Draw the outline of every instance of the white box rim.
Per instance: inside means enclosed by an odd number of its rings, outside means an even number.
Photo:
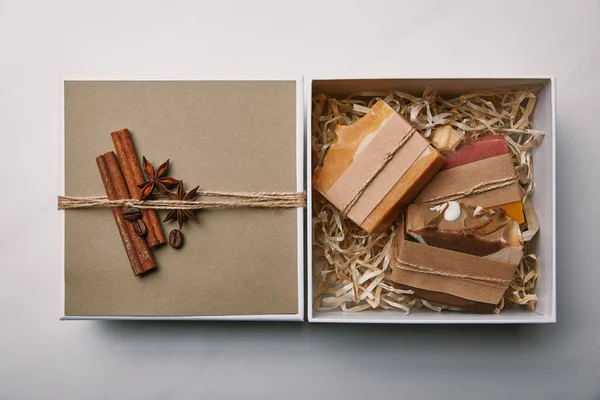
[[[386,324],[506,324],[557,323],[556,306],[556,164],[556,76],[552,75],[491,76],[470,76],[466,77],[446,76],[442,75],[425,77],[416,75],[409,75],[401,77],[377,76],[348,76],[325,77],[305,76],[306,128],[306,142],[307,150],[306,154],[307,206],[307,242],[306,269],[307,283],[307,314],[309,323],[363,323]],[[316,80],[379,80],[379,79],[402,80],[493,80],[545,80],[550,81],[551,111],[551,139],[552,147],[551,151],[552,161],[551,177],[552,207],[551,214],[553,222],[551,236],[552,249],[551,253],[550,270],[552,276],[550,314],[543,315],[533,312],[526,317],[506,317],[501,314],[492,316],[471,314],[474,318],[454,318],[449,312],[447,316],[437,318],[433,320],[415,316],[404,318],[404,314],[399,314],[397,318],[358,318],[352,313],[346,313],[345,317],[335,318],[320,315],[315,317],[314,309],[312,255],[312,197],[310,188],[312,187],[312,173],[311,169],[312,161],[311,145],[312,123],[312,83]],[[374,313],[378,311],[362,311]]]

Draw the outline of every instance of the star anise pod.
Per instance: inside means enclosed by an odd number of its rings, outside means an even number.
[[[141,189],[141,199],[147,199],[152,193],[156,187],[162,193],[167,193],[180,182],[179,180],[165,176],[170,160],[168,160],[159,166],[159,168],[155,171],[151,163],[143,156],[143,161],[144,171],[148,181],[137,186]]]
[[[181,229],[187,217],[188,218],[197,222],[199,222],[193,210],[171,210],[167,215],[163,222],[167,222],[171,220],[177,219],[179,225],[179,229]],[[165,193],[171,200],[192,200],[196,196],[199,186],[186,193],[184,190],[182,181],[179,180],[176,193]]]

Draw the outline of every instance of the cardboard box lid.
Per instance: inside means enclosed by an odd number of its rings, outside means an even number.
[[[182,180],[188,189],[200,184],[200,189],[226,191],[297,191],[297,161],[297,115],[297,81],[65,81],[64,93],[65,194],[71,196],[105,195],[95,162],[95,156],[114,149],[109,132],[124,128],[130,128],[140,159],[143,155],[156,166],[167,159],[171,160],[169,175]],[[295,315],[300,313],[301,296],[302,234],[302,212],[295,209],[275,210],[259,209],[223,209],[198,211],[199,224],[189,220],[184,227],[185,245],[178,251],[164,245],[154,251],[159,269],[139,279],[133,276],[109,208],[65,211],[65,316],[166,316]],[[176,223],[163,223],[165,234],[177,227]],[[159,218],[164,219],[167,211],[159,211]]]

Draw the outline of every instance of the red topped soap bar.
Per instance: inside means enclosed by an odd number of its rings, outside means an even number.
[[[508,154],[508,147],[505,139],[503,136],[489,135],[474,139],[467,139],[457,150],[451,151],[446,153],[446,163],[442,169],[448,169],[471,163],[492,157]]]
[[[461,143],[457,149],[445,152],[446,162],[441,170],[447,170],[473,163],[495,157],[509,155],[509,150],[504,136],[496,135],[488,135],[475,138],[467,138]],[[525,222],[522,206],[520,199],[515,199],[515,201],[509,203],[493,204],[492,207],[503,208],[508,216],[520,224]],[[435,184],[434,180],[431,184]]]

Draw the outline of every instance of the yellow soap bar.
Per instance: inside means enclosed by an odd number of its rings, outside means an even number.
[[[435,174],[444,164],[445,160],[436,150],[429,146],[421,154],[417,160],[411,167],[398,181],[386,196],[375,208],[363,222],[361,226],[367,231],[371,233],[379,233],[385,231],[394,221],[398,216],[404,207],[410,203],[416,196],[421,189],[432,179]]]
[[[388,105],[384,101],[380,100],[373,106],[368,114],[350,125],[338,125],[336,132],[337,136],[331,145],[325,158],[322,167],[316,170],[313,176],[313,187],[327,198],[328,192],[345,171],[353,164],[358,155],[369,149],[368,145],[375,139],[376,135],[389,135],[394,134],[401,138],[411,129],[410,125]],[[410,155],[415,161],[409,165],[405,171],[399,171],[390,188],[382,198],[369,212],[364,219],[354,222],[370,233],[382,232],[396,219],[403,207],[410,203],[422,188],[432,179],[435,174],[445,163],[445,158],[418,133],[414,133],[410,140],[417,140],[424,141],[420,151]],[[406,131],[390,132],[389,129],[397,129],[398,126],[406,127]],[[402,119],[401,123],[394,119]]]
[[[453,150],[457,147],[463,136],[457,131],[452,127],[448,125],[434,129],[429,139],[434,146],[439,150],[443,152]]]

